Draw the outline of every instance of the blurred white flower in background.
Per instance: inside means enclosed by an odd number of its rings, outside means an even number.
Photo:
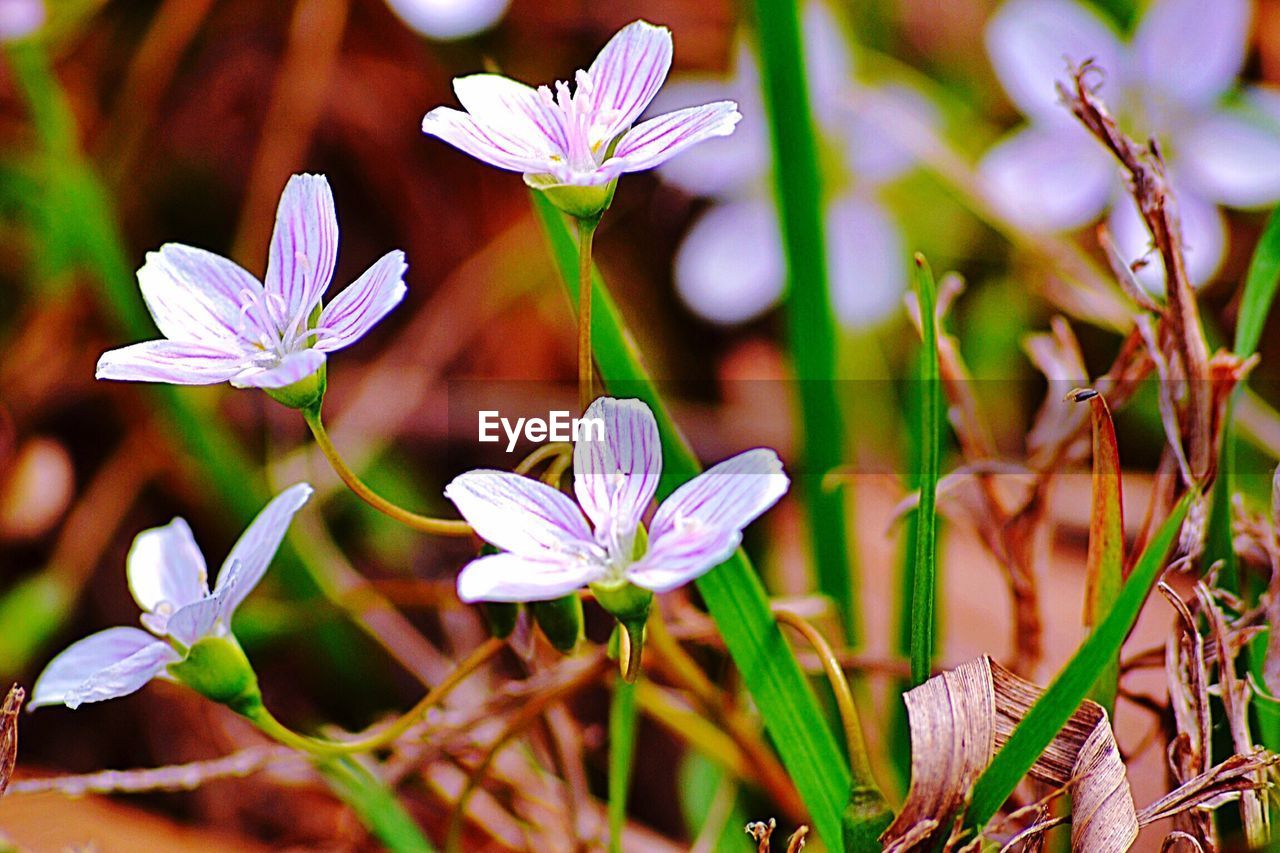
[[[43,0],[0,0],[0,41],[21,38],[29,35],[44,24],[46,12]]]
[[[477,34],[494,26],[502,17],[510,4],[510,0],[387,0],[388,5],[406,25],[423,35],[433,39],[448,40],[463,38]]]
[[[1100,95],[1124,127],[1137,138],[1155,137],[1166,162],[1180,210],[1192,283],[1201,284],[1214,274],[1224,254],[1227,229],[1218,205],[1245,208],[1264,206],[1280,198],[1280,95],[1250,87],[1237,90],[1236,78],[1244,63],[1252,9],[1249,0],[1155,0],[1126,41],[1087,4],[1065,0],[1010,0],[992,18],[986,28],[987,47],[996,73],[1009,97],[1030,120],[998,143],[985,156],[979,168],[994,202],[1011,218],[1032,230],[1059,231],[1085,226],[1110,209],[1109,224],[1121,253],[1130,261],[1145,255],[1150,238],[1123,186],[1116,163],[1058,101],[1054,83],[1068,78],[1067,64],[1091,59],[1102,70]],[[1157,292],[1163,289],[1163,266],[1155,255],[1139,275],[1145,286]]]
[[[913,168],[914,157],[876,128],[905,111],[915,121],[933,123],[934,111],[919,93],[903,85],[864,86],[854,79],[854,60],[839,23],[824,3],[810,2],[804,9],[805,56],[813,111],[819,130],[828,196],[826,223],[831,297],[836,316],[842,324],[855,329],[875,324],[898,310],[907,282],[908,256],[897,222],[876,196],[878,188]],[[750,320],[776,304],[785,288],[785,264],[770,182],[771,159],[768,129],[756,58],[747,47],[740,45],[731,77],[688,76],[668,83],[653,107],[659,112],[718,98],[736,99],[743,117],[734,135],[705,142],[659,169],[662,178],[690,193],[715,199],[715,204],[693,223],[675,259],[675,284],[680,297],[697,314],[715,323],[732,324]]]

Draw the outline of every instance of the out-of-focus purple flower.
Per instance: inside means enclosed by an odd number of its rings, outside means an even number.
[[[996,73],[1011,99],[1031,121],[998,143],[984,158],[979,168],[992,197],[1006,215],[1033,230],[1054,231],[1076,228],[1094,221],[1110,207],[1110,226],[1120,250],[1130,260],[1147,254],[1150,239],[1134,206],[1123,189],[1114,160],[1058,103],[1054,83],[1067,77],[1067,64],[1092,59],[1105,75],[1102,93],[1119,119],[1141,138],[1153,135],[1159,142],[1177,195],[1192,282],[1202,284],[1214,274],[1224,253],[1226,230],[1218,206],[1253,208],[1280,199],[1280,117],[1266,93],[1247,88],[1237,104],[1223,104],[1243,64],[1252,8],[1250,0],[1222,0],[1209,6],[1195,0],[1154,0],[1129,41],[1122,40],[1110,25],[1086,4],[1065,0],[1008,0],[988,23],[985,39]],[[1139,276],[1154,291],[1163,287],[1163,266],[1155,255]]]
[[[103,353],[97,367],[97,378],[199,385],[230,381],[234,386],[283,389],[316,374],[325,363],[326,354],[354,343],[403,299],[406,264],[402,251],[389,251],[320,311],[321,304],[334,272],[338,243],[338,228],[331,189],[323,175],[295,175],[288,182],[279,204],[264,284],[232,261],[202,249],[170,243],[148,257],[138,276],[143,299],[165,339],[143,342]]]
[[[6,41],[25,37],[33,33],[45,23],[46,11],[43,0],[0,0],[0,41]]]
[[[444,492],[480,536],[504,552],[478,558],[464,568],[458,579],[458,594],[465,601],[535,601],[556,599],[589,584],[615,589],[628,583],[647,591],[665,592],[695,579],[726,560],[740,544],[742,529],[773,505],[787,490],[789,481],[774,450],[752,449],[719,463],[675,490],[657,509],[648,528],[647,546],[636,548],[643,517],[657,489],[663,461],[657,426],[649,407],[639,400],[600,397],[588,408],[583,420],[601,419],[604,427],[603,439],[578,441],[574,449],[574,487],[577,503],[554,487],[507,471],[475,470],[453,479]]]
[[[137,535],[127,558],[127,574],[130,591],[142,611],[141,621],[147,631],[129,627],[112,627],[74,643],[51,661],[35,683],[29,707],[64,704],[73,709],[79,705],[129,695],[153,679],[171,677],[167,667],[184,661],[190,648],[203,639],[229,637],[233,612],[263,577],[295,513],[311,497],[312,487],[300,483],[287,489],[271,501],[244,532],[224,562],[211,593],[205,560],[186,522],[181,518]]]
[[[510,0],[387,0],[388,4],[398,17],[414,30],[432,39],[447,40],[459,39],[474,35],[492,27],[502,18],[510,4]]]
[[[878,189],[913,167],[915,158],[882,129],[904,117],[928,124],[935,122],[932,108],[920,94],[903,84],[864,85],[855,81],[854,60],[840,25],[825,3],[815,0],[806,4],[803,19],[810,96],[824,149],[838,155],[825,159],[827,185],[837,188],[826,200],[827,251],[832,303],[838,319],[852,329],[876,324],[898,309],[907,283],[907,254],[898,224],[877,197]],[[756,58],[744,44],[739,47],[730,79],[689,77],[669,83],[654,106],[661,108],[716,97],[731,97],[741,104],[745,117],[734,136],[708,143],[661,168],[663,179],[691,193],[714,198],[718,202],[694,222],[677,254],[674,280],[680,296],[695,313],[716,323],[733,324],[752,319],[775,304],[785,288],[785,270],[779,228],[769,183],[771,158]]]
[[[730,134],[741,117],[733,101],[720,101],[669,113],[632,126],[665,82],[674,51],[670,31],[638,20],[619,31],[602,50],[588,70],[577,71],[573,90],[565,81],[536,89],[497,74],[477,74],[454,79],[454,89],[465,111],[440,106],[430,111],[424,119],[422,130],[495,167],[523,173],[527,182],[539,190],[560,187],[601,187],[623,174],[653,168],[702,140]]]

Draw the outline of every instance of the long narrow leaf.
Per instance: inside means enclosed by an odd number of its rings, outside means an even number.
[[[1124,542],[1121,469],[1116,435],[1110,411],[1102,395],[1093,391],[1077,394],[1077,401],[1087,399],[1091,408],[1093,465],[1089,539],[1086,572],[1084,625],[1096,628],[1111,610],[1122,587],[1124,563]],[[1114,710],[1119,674],[1119,656],[1117,651],[1099,676],[1088,696],[1112,715]]]
[[[797,3],[792,0],[756,0],[761,66],[773,151],[775,194],[779,206],[788,276],[787,314],[790,350],[798,386],[805,470],[800,483],[808,513],[809,528],[819,588],[837,604],[849,642],[857,642],[859,620],[847,534],[847,513],[842,492],[824,489],[823,476],[845,462],[843,420],[836,392],[836,332],[828,285],[821,171],[808,93]]]
[[[1255,353],[1280,284],[1280,207],[1270,215],[1252,257],[1241,298],[1232,351],[1240,358],[1247,358]],[[1234,587],[1238,574],[1231,530],[1231,498],[1235,484],[1236,432],[1233,421],[1235,393],[1227,401],[1220,442],[1218,472],[1212,495],[1211,510],[1206,532],[1205,566],[1210,566],[1220,561],[1224,564],[1220,574],[1221,582],[1228,587]]]
[[[936,497],[940,470],[941,413],[940,388],[940,372],[936,324],[936,288],[932,273],[923,256],[918,255],[914,258],[922,340],[920,379],[920,454],[919,501],[916,510],[914,561],[909,567],[913,574],[910,647],[912,682],[918,686],[931,676],[933,655],[936,599],[937,539]]]
[[[1161,526],[1139,559],[1106,618],[1093,630],[1027,714],[975,785],[965,822],[968,829],[979,830],[989,822],[1082,701],[1104,667],[1118,652],[1133,626],[1185,518],[1194,494],[1190,493],[1181,500]]]
[[[805,676],[769,610],[765,589],[742,551],[697,581],[697,586],[791,776],[829,850],[842,851],[841,817],[849,791],[851,775]],[[643,364],[643,360],[599,274],[593,270],[593,338],[597,363],[606,385],[613,393],[641,398],[653,411],[662,441],[664,467],[657,494],[662,497],[699,472],[699,463],[671,418]],[[563,216],[536,191],[533,204],[550,242],[553,255],[572,300],[577,301],[576,246]]]
[[[623,833],[636,743],[637,721],[636,684],[619,678],[615,682],[614,694],[610,710],[609,725],[608,786],[608,817],[611,853],[621,853]]]
[[[435,849],[392,791],[355,758],[344,758],[318,764],[318,768],[333,792],[354,811],[361,823],[393,853],[432,853]]]

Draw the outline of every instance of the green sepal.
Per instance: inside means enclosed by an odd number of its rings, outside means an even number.
[[[254,711],[262,706],[262,698],[256,675],[243,651],[233,637],[204,637],[191,646],[183,660],[168,665],[167,670],[175,679],[208,698],[222,704],[247,717],[251,717]]]
[[[512,602],[481,602],[480,608],[490,634],[494,637],[500,639],[506,639],[512,635],[518,621],[521,604]]]
[[[530,602],[528,606],[535,621],[554,648],[565,654],[570,654],[576,649],[584,634],[584,618],[582,600],[575,594],[570,594],[561,598],[549,601]]]
[[[269,388],[263,389],[269,396],[287,407],[302,410],[319,410],[327,387],[327,361],[313,374],[290,385],[280,388]]]
[[[579,220],[598,220],[612,203],[616,189],[617,178],[606,184],[584,186],[559,183],[553,176],[543,174],[533,175],[525,174],[524,179],[526,185],[543,193],[552,204],[565,213]]]
[[[855,782],[847,804],[842,814],[842,835],[846,853],[858,853],[862,851],[878,851],[883,849],[878,837],[892,824],[894,814],[880,791],[873,787],[860,786]]]

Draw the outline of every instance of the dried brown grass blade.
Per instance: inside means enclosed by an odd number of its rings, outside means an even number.
[[[896,820],[880,838],[887,852],[926,849],[944,839],[961,815],[973,785],[1043,690],[983,656],[935,677],[905,694],[912,738],[912,777],[907,799]],[[1032,767],[1030,777],[1055,789],[1068,789],[1073,798],[1072,849],[1103,852],[1127,850],[1137,835],[1139,824],[1124,766],[1106,712],[1094,702],[1085,701]],[[1046,820],[1020,833],[1019,843],[1029,843],[1052,824]]]
[[[25,698],[25,692],[23,688],[15,684],[11,688],[0,710],[0,797],[4,794],[10,782],[16,762],[18,745],[18,720],[21,707]]]

